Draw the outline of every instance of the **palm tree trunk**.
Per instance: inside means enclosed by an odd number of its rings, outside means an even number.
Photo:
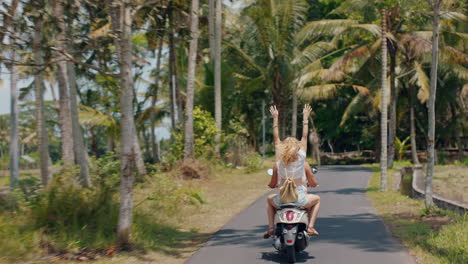
[[[80,182],[83,187],[88,187],[92,185],[91,180],[89,172],[88,162],[86,158],[86,153],[87,151],[84,144],[84,139],[82,129],[79,123],[78,111],[77,94],[77,87],[75,69],[75,65],[71,62],[67,62],[67,72],[69,84],[70,92],[70,98],[71,118],[73,130],[72,131],[73,136],[74,152],[76,163],[80,168]],[[70,29],[71,28],[67,28],[67,52],[73,54],[73,48],[72,33]]]
[[[44,110],[44,101],[43,97],[44,89],[43,71],[35,71],[34,74],[35,101],[36,107],[36,115],[37,125],[36,129],[37,133],[39,158],[41,177],[41,182],[45,187],[48,183],[50,175],[49,168],[49,161],[48,138]],[[34,62],[39,65],[43,64],[42,42],[43,38],[43,23],[42,19],[38,18],[34,20],[34,27],[33,50]]]
[[[19,178],[19,130],[18,126],[19,118],[19,111],[18,100],[19,96],[17,86],[17,82],[18,76],[16,64],[12,63],[10,65],[10,82],[11,104],[10,122],[11,126],[10,143],[10,185],[13,189],[17,186]],[[14,61],[16,60],[16,49],[12,39],[10,39],[10,43],[12,48],[11,55],[11,60]],[[14,31],[13,27],[12,29],[13,33]]]
[[[216,28],[215,24],[216,16],[216,1],[218,0],[209,0],[209,11],[208,18],[209,38],[210,56],[211,62],[212,64],[215,58],[215,48]]]
[[[222,28],[222,0],[216,0],[215,7],[215,37],[214,46],[215,50],[214,55],[214,73],[215,95],[215,117],[217,132],[215,139],[216,144],[215,148],[215,152],[218,156],[220,153],[220,142],[222,127],[222,116],[221,77],[221,50]]]
[[[430,93],[428,103],[428,157],[427,170],[425,192],[425,203],[426,207],[430,207],[433,205],[432,194],[432,183],[434,167],[435,149],[435,103],[436,99],[437,77],[438,59],[439,37],[439,27],[440,5],[441,0],[434,0],[432,5],[433,13],[433,25],[432,48],[431,76],[430,79]]]
[[[158,161],[157,149],[156,145],[155,124],[155,115],[154,108],[157,101],[157,97],[159,86],[159,78],[161,61],[162,53],[163,42],[164,36],[161,36],[159,43],[156,66],[155,81],[154,88],[152,93],[152,97],[151,106],[152,108],[150,116],[151,132],[150,130],[152,160],[154,161]]]
[[[176,69],[176,65],[177,63],[175,57],[174,36],[172,31],[169,35],[169,53],[170,51],[169,58],[169,76],[171,104],[171,123],[173,128],[175,128],[177,124],[178,124],[180,120],[177,115],[179,115],[177,110],[181,111],[180,110],[180,107],[178,110],[177,96],[177,85],[176,74],[177,76]]]
[[[184,155],[184,159],[193,158],[194,137],[193,130],[193,104],[195,75],[196,61],[198,39],[199,35],[198,22],[199,0],[192,0],[191,7],[191,36],[189,52],[188,61],[187,89],[186,108],[185,134]]]
[[[19,0],[12,0],[7,12],[8,13],[3,16],[3,24],[0,28],[0,48],[4,49],[3,48],[3,41],[5,36],[8,31],[8,30],[13,22],[13,18],[15,17],[16,10],[18,6],[19,2]],[[1,71],[1,62],[0,64],[0,73]]]
[[[120,102],[121,106],[121,174],[120,207],[117,234],[119,244],[125,247],[129,245],[133,211],[133,186],[135,178],[134,172],[135,164],[135,145],[130,142],[135,142],[136,135],[135,134],[136,130],[134,122],[133,109],[133,97],[132,56],[131,29],[130,0],[125,0],[120,7],[112,7],[117,9],[115,13],[122,13],[122,18],[119,23],[120,37],[118,41],[120,54],[121,92]]]
[[[415,131],[416,129],[415,124],[414,99],[414,89],[412,84],[409,84],[409,90],[410,96],[409,94],[410,102],[410,133],[411,149],[413,164],[417,165],[420,164],[417,153],[416,137],[416,133]]]
[[[397,116],[397,112],[398,92],[395,83],[396,54],[396,50],[392,47],[390,54],[390,100],[389,125],[388,148],[389,146],[388,153],[388,168],[392,168],[394,160],[395,154],[395,144],[396,130]]]
[[[65,30],[64,13],[64,9],[62,0],[55,0],[54,7],[54,12],[57,23],[56,38],[56,49],[57,47],[56,56],[58,61],[57,66],[57,79],[59,87],[60,122],[61,132],[62,154],[62,158],[65,165],[73,165],[75,160],[73,146],[74,146],[73,139],[73,128],[71,118],[70,99],[67,74],[67,65],[66,58],[62,52],[65,52],[66,41]]]
[[[139,142],[138,133],[135,126],[133,126],[135,130],[133,133],[134,137],[133,138],[133,142],[134,146],[133,146],[135,154],[135,161],[137,169],[139,176],[142,176],[147,174],[147,172],[145,166],[142,152],[140,146]]]
[[[382,55],[381,84],[382,88],[381,107],[381,153],[380,160],[381,182],[381,191],[385,191],[387,184],[387,121],[387,100],[388,96],[387,79],[387,53],[386,26],[387,18],[386,13],[386,9],[382,8],[381,13],[382,11]]]
[[[292,124],[291,135],[292,137],[296,137],[297,131],[297,101],[296,88],[294,85],[292,97]]]

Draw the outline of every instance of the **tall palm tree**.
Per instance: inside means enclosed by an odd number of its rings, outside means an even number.
[[[119,5],[111,6],[114,10],[112,20],[116,19],[115,14],[121,14],[117,28],[114,27],[114,31],[119,32],[118,46],[121,81],[121,92],[120,103],[122,116],[121,121],[121,182],[120,201],[119,218],[117,232],[117,236],[120,244],[126,246],[129,242],[132,222],[133,208],[133,186],[135,178],[134,172],[135,164],[135,147],[134,142],[136,130],[133,115],[133,93],[132,58],[131,25],[132,25],[130,0],[123,0]]]
[[[425,192],[425,203],[426,207],[430,207],[433,205],[432,194],[432,183],[434,166],[435,160],[434,161],[435,153],[435,107],[437,83],[437,75],[439,51],[438,52],[439,44],[439,28],[440,8],[441,0],[428,1],[429,2],[433,11],[432,16],[432,21],[433,25],[432,32],[432,57],[431,66],[430,89],[428,104],[428,157]]]
[[[220,135],[222,128],[222,113],[221,90],[221,55],[222,23],[222,0],[216,0],[215,5],[215,29],[214,52],[214,68],[215,106],[215,115],[216,125],[218,132],[215,138],[216,144],[215,149],[215,153],[219,156],[220,148]]]
[[[197,0],[193,0],[191,6],[190,24],[191,36],[189,51],[188,63],[187,84],[187,90],[186,109],[185,134],[184,155],[184,159],[193,158],[193,147],[194,143],[193,124],[193,107],[195,76],[196,60],[198,39],[199,35],[198,23],[199,1]]]
[[[38,141],[38,147],[41,178],[42,184],[46,186],[50,177],[49,166],[49,158],[48,139],[45,114],[43,92],[44,94],[44,80],[42,71],[35,71],[34,74],[35,101],[36,107],[36,113],[37,125],[36,130]],[[43,20],[40,18],[34,18],[34,32],[32,50],[35,63],[40,65],[44,63],[42,46],[43,36]]]
[[[385,191],[387,186],[387,122],[387,102],[388,98],[387,79],[387,47],[386,34],[387,28],[386,26],[387,22],[386,9],[382,7],[382,52],[381,50],[382,58],[381,83],[382,88],[381,111],[381,120],[380,124],[381,134],[381,148],[380,161],[381,181],[381,185],[380,187],[381,191]]]
[[[11,104],[10,121],[11,125],[10,127],[11,131],[10,142],[10,185],[12,188],[16,187],[19,179],[19,129],[18,127],[19,119],[18,94],[19,96],[17,85],[18,73],[16,65],[12,62],[10,65],[10,90]],[[16,61],[16,49],[15,36],[10,37],[11,52],[11,61]],[[14,26],[10,28],[11,32],[15,32]]]
[[[57,79],[59,87],[59,94],[61,135],[62,151],[62,158],[65,165],[73,165],[75,161],[73,137],[73,129],[71,116],[70,95],[69,82],[67,72],[67,66],[66,57],[64,53],[66,49],[66,35],[65,37],[66,28],[64,18],[64,0],[54,0],[54,15],[57,20],[56,41],[56,46],[57,70]]]
[[[82,129],[79,123],[78,115],[77,88],[78,90],[75,69],[75,64],[72,62],[67,62],[66,64],[70,98],[70,110],[72,126],[73,146],[76,163],[80,168],[80,181],[82,186],[87,187],[91,186],[91,179],[89,173],[89,169],[87,157],[87,151],[84,143],[84,139]],[[74,44],[71,26],[73,24],[72,13],[75,9],[74,6],[69,6],[67,23],[66,28],[66,52],[69,54],[74,54]]]

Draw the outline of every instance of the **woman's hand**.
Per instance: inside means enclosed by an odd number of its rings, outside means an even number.
[[[303,110],[303,121],[306,122],[307,122],[309,117],[312,110],[311,106],[309,104],[305,104]]]
[[[276,106],[275,107],[274,105],[270,107],[270,112],[273,118],[273,119],[277,119],[279,114],[277,109]]]

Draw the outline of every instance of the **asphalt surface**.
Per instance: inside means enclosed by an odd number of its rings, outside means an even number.
[[[310,244],[306,251],[297,254],[297,263],[336,264],[364,264],[368,263],[385,264],[398,264],[413,263],[412,259],[403,247],[389,232],[365,195],[365,190],[371,174],[369,169],[357,166],[328,166],[319,168],[319,172],[316,176],[319,183],[318,188],[309,188],[309,192],[321,195],[321,207],[315,227],[320,234],[319,238],[311,238]],[[208,241],[206,245],[194,254],[185,264],[193,264],[286,263],[286,258],[272,247],[272,239],[263,240],[262,235],[267,229],[266,205],[266,197],[265,195],[232,219]],[[267,175],[265,179],[266,185],[268,180]]]

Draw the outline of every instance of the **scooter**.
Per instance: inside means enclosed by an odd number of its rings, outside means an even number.
[[[273,236],[273,246],[280,252],[285,254],[289,263],[296,263],[296,253],[305,250],[309,244],[309,239],[310,237],[307,233],[308,216],[305,208],[291,205],[284,205],[276,212],[274,220],[275,232]],[[317,169],[312,167],[312,172],[316,175]],[[272,175],[273,171],[268,170],[268,174]]]

